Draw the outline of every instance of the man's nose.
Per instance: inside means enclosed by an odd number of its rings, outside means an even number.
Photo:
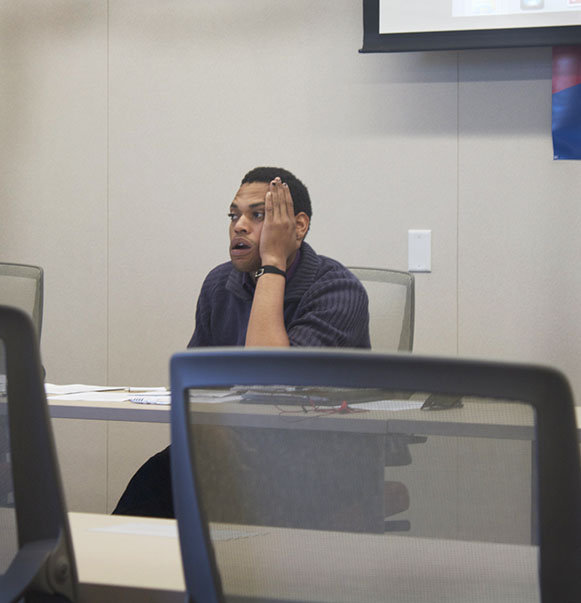
[[[248,232],[250,229],[250,221],[243,215],[236,220],[234,227],[235,232],[237,233],[244,232]]]

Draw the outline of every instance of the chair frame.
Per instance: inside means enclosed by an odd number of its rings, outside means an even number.
[[[28,314],[17,308],[0,305],[0,339],[5,345],[8,405],[8,419],[15,508],[19,550],[7,570],[0,578],[0,603],[10,603],[29,593],[38,601],[76,600],[78,580],[68,519],[54,441],[46,399],[37,337],[34,326]]]
[[[172,452],[171,459],[174,499],[187,589],[191,601],[222,601],[224,597],[206,520],[198,502],[198,482],[191,466],[192,451],[189,438],[188,389],[193,387],[274,384],[385,388],[408,391],[428,391],[456,395],[470,395],[527,402],[535,409],[538,471],[538,491],[540,560],[539,575],[541,598],[544,603],[581,602],[581,468],[572,395],[567,379],[559,372],[547,367],[450,358],[434,358],[403,354],[380,354],[368,351],[299,348],[283,349],[206,348],[175,354],[170,363],[172,401],[171,416]]]
[[[43,318],[44,286],[44,271],[42,267],[33,265],[0,262],[0,276],[8,276],[24,278],[35,280],[37,284],[35,292],[35,298],[33,307],[32,318],[39,340],[41,335]]]
[[[366,267],[348,266],[348,268],[362,283],[365,287],[364,281],[368,281],[386,283],[385,275],[388,274],[390,278],[389,282],[406,287],[408,291],[408,295],[406,295],[406,304],[404,310],[404,316],[409,314],[410,320],[409,337],[406,333],[406,329],[402,327],[398,349],[398,351],[412,351],[414,338],[415,306],[415,278],[413,274],[409,272],[390,269]]]

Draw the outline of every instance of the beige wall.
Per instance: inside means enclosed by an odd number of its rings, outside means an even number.
[[[361,0],[208,1],[114,0],[0,0],[0,259],[44,265],[46,271],[45,314],[42,349],[49,381],[124,384],[165,384],[169,354],[184,347],[194,327],[195,300],[208,269],[226,259],[226,208],[244,171],[259,164],[280,164],[296,172],[310,188],[315,210],[309,240],[318,251],[353,265],[407,268],[407,229],[432,228],[433,273],[417,275],[416,351],[516,359],[553,364],[567,372],[581,398],[580,271],[576,262],[581,255],[580,166],[574,162],[551,160],[551,50],[533,49],[368,55],[358,54],[362,39]]]

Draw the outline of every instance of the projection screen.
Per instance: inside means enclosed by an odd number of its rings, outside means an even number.
[[[569,44],[581,44],[581,0],[364,0],[364,44],[361,52],[394,52],[401,51],[499,47],[536,46],[547,46]]]

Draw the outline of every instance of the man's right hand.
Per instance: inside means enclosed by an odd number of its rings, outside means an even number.
[[[274,265],[282,270],[286,270],[289,259],[298,248],[297,242],[296,225],[293,202],[289,187],[278,176],[270,184],[265,197],[265,217],[260,239],[259,249],[262,265]]]

